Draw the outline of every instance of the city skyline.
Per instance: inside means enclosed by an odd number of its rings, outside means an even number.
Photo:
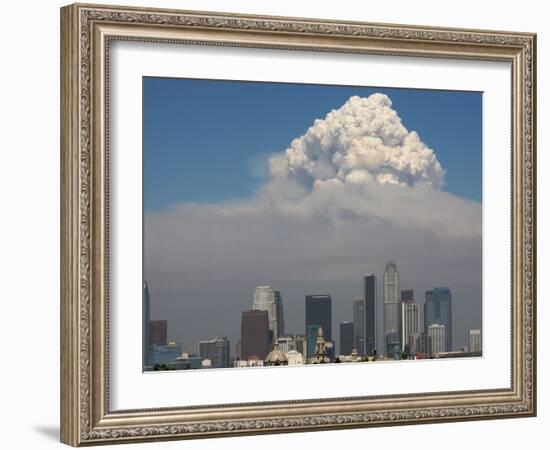
[[[195,352],[196,341],[227,335],[233,352],[238,339],[242,311],[254,309],[254,289],[269,285],[280,295],[284,333],[305,334],[305,296],[325,294],[331,296],[333,350],[339,348],[339,323],[353,320],[353,299],[365,296],[365,274],[375,274],[369,286],[371,303],[363,310],[365,323],[371,322],[378,350],[385,339],[384,309],[393,310],[392,346],[401,348],[403,342],[396,338],[395,299],[401,289],[414,289],[416,302],[423,304],[425,291],[448,285],[453,295],[454,329],[450,330],[453,347],[468,343],[466,330],[481,328],[482,294],[481,162],[482,158],[480,118],[482,109],[481,93],[360,87],[144,78],[144,275],[152,299],[151,320],[169,319],[168,338],[182,343],[187,351]],[[384,283],[385,263],[397,262],[399,290],[394,288],[392,306],[384,308],[384,294],[390,286]],[[228,106],[238,98],[232,114]]]
[[[227,341],[227,360],[246,359],[252,356],[263,360],[273,348],[273,344],[281,341],[303,336],[308,343],[308,349],[304,357],[310,358],[314,355],[313,347],[319,328],[323,329],[324,338],[327,344],[327,354],[330,358],[351,353],[352,348],[359,356],[378,355],[399,355],[403,352],[413,354],[420,349],[419,339],[430,339],[426,347],[435,352],[454,352],[464,348],[475,349],[474,353],[481,352],[481,329],[460,330],[466,337],[465,342],[454,346],[448,332],[453,329],[451,300],[452,290],[448,287],[437,287],[424,291],[424,302],[415,302],[414,289],[400,289],[398,267],[393,260],[385,264],[383,281],[384,291],[380,302],[373,284],[377,276],[373,273],[363,275],[363,297],[350,300],[351,318],[333,323],[331,294],[305,294],[305,325],[303,330],[284,331],[284,307],[281,292],[272,286],[263,285],[253,288],[251,310],[241,311],[240,336],[233,340],[215,335],[197,341],[200,350],[202,343],[222,339]],[[382,331],[382,339],[376,337],[374,347],[363,344],[362,348],[357,345],[357,336],[369,336],[365,298],[374,294],[375,306],[375,313],[382,309],[383,313],[379,324],[380,314],[376,314],[375,324],[376,336]],[[201,351],[192,352],[193,343],[170,342],[180,346],[183,352],[204,357]],[[151,327],[144,333],[151,344],[150,330],[163,324],[165,337],[167,320],[150,320]],[[149,285],[144,283],[144,303],[150,307]],[[397,319],[393,310],[387,312],[387,303],[397,303]],[[442,299],[446,306],[434,308],[433,302]],[[342,352],[343,339],[347,340],[345,346],[350,352]],[[332,334],[333,325],[340,331],[337,336]],[[393,331],[395,325],[390,322],[398,320],[397,331]],[[391,336],[388,341],[388,327],[392,327]],[[238,353],[232,349],[234,344],[240,349]],[[341,336],[345,328],[346,338]],[[389,268],[391,273],[389,279],[387,275]],[[212,367],[222,367],[213,363]],[[391,290],[386,286],[391,283]]]

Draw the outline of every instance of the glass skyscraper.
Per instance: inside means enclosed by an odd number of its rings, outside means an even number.
[[[270,335],[271,343],[275,343],[279,337],[284,336],[284,319],[282,299],[279,291],[274,289],[270,286],[257,286],[254,291],[253,309],[258,310],[267,311],[268,315]]]
[[[354,342],[354,347],[357,351],[360,356],[365,354],[364,348],[365,344],[365,304],[363,298],[358,298],[353,301],[353,308]]]
[[[364,310],[365,315],[364,324],[364,344],[363,353],[366,355],[372,355],[376,348],[376,278],[375,274],[366,274],[363,279],[363,288]]]
[[[383,284],[384,292],[384,323],[385,349],[386,353],[394,355],[401,352],[400,325],[400,304],[399,275],[395,262],[388,262],[385,267]]]
[[[308,325],[317,325],[323,327],[324,336],[326,341],[332,341],[332,301],[330,295],[306,295],[306,302],[305,314],[306,318],[306,330]]]
[[[330,346],[329,341],[332,343],[332,304],[331,295],[306,295],[305,315],[306,321],[306,331],[308,326],[315,325],[322,327],[325,340],[327,343],[327,351],[330,358],[334,357],[334,348]],[[310,353],[309,340],[308,341],[308,345],[307,352]]]
[[[339,355],[351,355],[352,351],[354,347],[354,324],[351,322],[341,322],[340,325],[340,348]]]
[[[424,308],[424,325],[425,333],[428,333],[428,329],[431,324],[443,324],[445,327],[445,347],[444,351],[453,351],[452,338],[453,331],[452,322],[452,297],[450,289],[447,287],[438,287],[440,288],[435,288],[431,291],[426,291],[426,296]]]

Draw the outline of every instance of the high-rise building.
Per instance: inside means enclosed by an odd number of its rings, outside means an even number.
[[[363,356],[365,353],[364,349],[365,345],[365,303],[363,298],[357,298],[353,301],[353,305],[354,343],[354,347],[359,355]]]
[[[274,289],[270,286],[259,286],[255,288],[253,298],[254,296],[252,309],[257,310],[267,311],[269,320],[270,342],[275,343],[278,337],[284,335],[284,319],[282,299],[279,291]]]
[[[445,347],[444,351],[452,351],[453,347],[452,342],[452,335],[453,331],[452,322],[452,297],[450,289],[447,287],[438,287],[440,288],[435,288],[431,291],[426,291],[426,299],[424,307],[424,330],[426,334],[430,325],[435,323],[444,325],[446,334]]]
[[[250,359],[254,357],[264,360],[270,350],[270,336],[268,312],[261,310],[242,311],[241,332],[241,359],[246,360]]]
[[[149,338],[150,307],[150,302],[149,291],[147,282],[144,282],[143,287],[142,310],[142,367],[148,366],[151,364]]]
[[[363,293],[365,317],[364,322],[364,345],[363,349],[364,355],[372,355],[376,348],[376,275],[371,273],[372,274],[366,274],[363,279]]]
[[[229,340],[225,337],[215,337],[211,339],[199,341],[199,356],[203,359],[209,359],[211,362],[211,367],[216,368],[222,368],[229,367],[230,363],[230,345]]]
[[[425,301],[423,311],[423,317],[424,333],[427,334],[429,316],[433,316],[433,290],[426,290],[425,293]]]
[[[445,352],[446,333],[446,329],[444,324],[431,323],[428,327],[428,335],[431,341],[431,357],[441,352]]]
[[[419,305],[416,303],[408,301],[407,302],[403,301],[401,304],[401,350],[405,352],[411,352],[410,337],[419,333]]]
[[[149,346],[156,345],[167,345],[167,320],[149,320]]]
[[[482,351],[481,330],[477,329],[473,329],[469,330],[469,352],[472,353],[481,353]]]
[[[305,308],[306,328],[310,325],[317,325],[323,327],[324,337],[326,341],[332,340],[332,301],[330,295],[306,295],[305,301],[306,303]]]
[[[400,301],[399,280],[399,275],[395,262],[388,262],[385,267],[383,283],[384,293],[384,321],[385,349],[386,353],[393,355],[400,353],[401,347],[400,330],[400,314],[399,305]]]
[[[354,347],[354,323],[350,322],[341,322],[340,325],[340,355],[351,355]]]

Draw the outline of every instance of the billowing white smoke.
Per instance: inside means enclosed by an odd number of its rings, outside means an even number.
[[[345,183],[350,182],[356,184],[373,180],[383,184],[392,184],[411,187],[420,181],[436,188],[442,188],[444,172],[434,152],[423,143],[416,132],[407,130],[403,125],[388,96],[376,93],[366,98],[352,97],[340,108],[332,111],[323,119],[317,119],[304,135],[293,140],[290,146],[283,153],[270,158],[270,170],[273,178],[281,180],[293,180],[305,186],[313,186],[316,182],[337,181]]]
[[[334,224],[352,221],[365,224],[375,221],[407,228],[428,229],[439,235],[480,235],[481,211],[479,203],[466,200],[443,191],[444,171],[434,152],[422,142],[417,133],[404,127],[388,96],[376,92],[367,98],[351,97],[339,109],[331,111],[324,119],[317,119],[305,134],[293,140],[288,149],[269,158],[270,179],[255,199],[221,205],[220,213],[229,216],[275,213],[281,216],[315,220],[328,220]]]

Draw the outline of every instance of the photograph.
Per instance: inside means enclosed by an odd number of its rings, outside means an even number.
[[[483,315],[482,269],[483,145],[483,92],[469,91],[157,77],[142,77],[143,189],[143,258],[142,337],[143,371],[233,369],[326,364],[400,361],[406,365],[422,359],[471,358],[482,357]]]

